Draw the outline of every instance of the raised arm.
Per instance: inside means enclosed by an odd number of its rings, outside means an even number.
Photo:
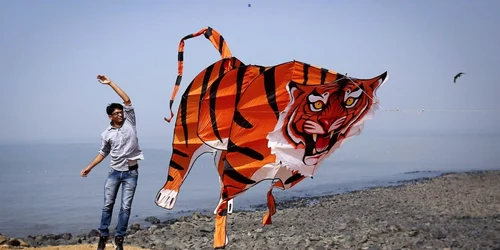
[[[107,77],[103,75],[98,75],[97,78],[100,83],[108,85],[122,98],[123,102],[125,105],[129,106],[131,105],[131,101],[129,97],[120,87]]]

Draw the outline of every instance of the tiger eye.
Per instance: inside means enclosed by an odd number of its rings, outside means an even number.
[[[317,109],[318,109],[322,108],[323,104],[321,101],[317,101],[314,103],[314,107]]]
[[[345,105],[349,105],[348,106],[352,104],[354,102],[354,98],[350,97],[352,98],[348,98],[345,103],[347,104]]]

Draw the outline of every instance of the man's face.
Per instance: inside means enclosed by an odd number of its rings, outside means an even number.
[[[117,109],[115,109],[111,115],[109,117],[113,123],[117,124],[121,124],[124,120],[124,115],[123,110]]]

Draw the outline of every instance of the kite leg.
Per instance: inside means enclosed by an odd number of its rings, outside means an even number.
[[[204,153],[209,152],[214,150],[214,149],[204,144],[199,145],[183,147],[180,149],[174,147],[170,161],[168,174],[167,181],[157,194],[156,199],[156,204],[161,207],[168,209],[172,209],[175,204],[177,195],[178,195],[180,188],[189,172],[194,164],[198,156]]]
[[[228,206],[227,199],[223,199],[223,193],[221,190],[221,202],[216,209],[215,229],[214,236],[214,249],[223,249],[227,245],[229,240],[228,239],[226,230],[227,218],[227,210]]]
[[[276,183],[272,185],[268,191],[267,195],[268,211],[263,218],[262,222],[262,226],[269,225],[267,224],[272,224],[272,220],[271,218],[276,212],[275,201],[274,197],[272,193],[272,189],[274,188]],[[276,182],[279,183],[283,183],[280,181]]]
[[[267,195],[268,211],[263,218],[262,222],[262,226],[272,224],[272,220],[271,218],[276,212],[275,199],[272,193],[272,188],[279,188],[283,190],[288,189],[292,187],[304,179],[306,177],[298,173],[298,171],[291,171],[285,168],[286,167],[281,167],[278,171],[275,177],[279,179],[273,184],[268,191]],[[285,179],[285,182],[281,181]]]
[[[228,214],[232,214],[233,208],[233,199],[229,199],[227,202],[227,212]],[[217,206],[214,211],[214,214],[217,214],[217,208],[223,201],[222,197],[219,201],[218,205]],[[221,186],[222,189],[223,186],[222,181],[219,177],[219,182]]]
[[[232,65],[240,65],[241,62],[235,58],[220,60],[206,68],[197,75],[189,86],[182,98],[179,108],[174,134],[173,151],[169,166],[169,171],[168,178],[163,188],[158,192],[156,200],[157,205],[164,208],[172,209],[181,186],[188,174],[197,157],[204,153],[217,151],[217,149],[207,145],[198,137],[197,133],[199,126],[200,99],[204,95],[207,88],[209,88],[215,79],[228,70],[228,61]]]
[[[219,175],[219,181],[221,189],[222,191],[223,187],[223,183],[221,177],[223,173],[224,163],[222,160],[227,153],[227,151],[217,151],[215,156],[214,158],[214,162],[217,167],[217,168]],[[229,199],[227,202],[227,213],[231,215],[233,208],[233,199]],[[214,214],[217,214],[218,207],[220,206],[223,201],[223,198],[221,197],[217,206],[214,211]]]

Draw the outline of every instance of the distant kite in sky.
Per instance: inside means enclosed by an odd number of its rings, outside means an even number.
[[[462,74],[466,74],[462,72],[458,73],[454,78],[454,83],[456,83],[457,78],[461,76]]]
[[[170,122],[174,115],[172,107],[182,79],[183,65],[184,40],[203,35],[209,40],[219,52],[222,58],[201,71],[187,87],[181,98],[174,129],[173,144],[168,173],[164,186],[158,191],[155,202],[158,206],[171,210],[175,204],[182,185],[199,156],[205,153],[215,153],[214,163],[217,169],[221,186],[219,203],[216,209],[214,240],[214,248],[222,248],[227,245],[226,222],[228,210],[228,202],[264,180],[271,180],[272,184],[267,193],[268,211],[262,221],[263,225],[272,224],[271,217],[276,211],[272,188],[289,189],[306,178],[314,175],[322,162],[348,139],[361,133],[365,121],[372,118],[378,106],[376,91],[387,79],[387,71],[370,79],[351,78],[331,70],[295,60],[270,66],[246,65],[237,58],[232,56],[224,38],[215,30],[208,26],[196,33],[190,34],[181,39],[178,51],[178,74],[172,95],[169,103],[171,116],[165,120]]]
[[[251,4],[248,4],[248,7],[251,7]]]

